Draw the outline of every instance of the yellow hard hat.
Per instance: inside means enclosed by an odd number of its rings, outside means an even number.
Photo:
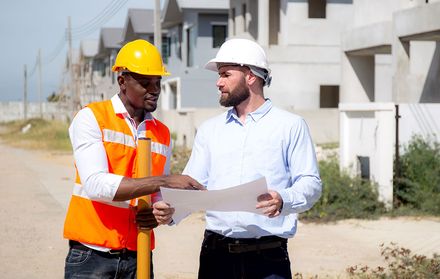
[[[125,70],[139,74],[146,75],[168,76],[171,74],[167,72],[163,64],[161,56],[158,50],[155,46],[148,42],[144,40],[139,39],[134,41],[133,41],[126,44],[122,47],[116,57],[115,62],[112,68],[112,71],[117,72]]]

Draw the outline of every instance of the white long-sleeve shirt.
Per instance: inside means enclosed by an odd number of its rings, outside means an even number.
[[[297,214],[308,210],[320,197],[322,188],[314,149],[307,125],[301,117],[274,107],[269,99],[260,107],[246,116],[245,125],[241,122],[234,108],[207,121],[198,128],[191,156],[183,173],[191,176],[210,190],[222,189],[226,186],[238,185],[252,181],[262,177],[266,178],[269,189],[279,193],[283,201],[283,206],[281,214],[274,218],[247,212],[230,212],[208,211],[206,215],[206,228],[210,230],[228,237],[237,238],[257,238],[269,235],[274,235],[285,238],[293,237],[297,227]]]
[[[124,176],[109,173],[106,152],[102,140],[102,134],[97,121],[91,109],[86,107],[79,111],[73,120],[69,128],[69,133],[74,155],[75,163],[82,181],[83,187],[90,199],[108,202],[112,201],[123,177]],[[150,113],[146,113],[144,120],[141,124],[136,127],[135,122],[130,116],[117,94],[111,98],[111,100],[115,113],[123,115],[126,122],[131,130],[136,143],[139,136],[145,133],[145,128],[149,121],[155,121]],[[167,152],[167,159],[164,171],[164,174],[168,174],[170,169],[171,145]]]

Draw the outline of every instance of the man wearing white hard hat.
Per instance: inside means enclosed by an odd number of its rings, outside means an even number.
[[[220,105],[227,107],[231,107],[228,111],[203,123],[198,130],[190,159],[183,173],[191,176],[210,190],[242,184],[265,176],[268,186],[269,192],[259,196],[255,203],[263,214],[257,214],[245,212],[229,212],[207,211],[206,216],[206,229],[200,255],[199,278],[291,278],[290,262],[287,251],[287,240],[295,235],[297,227],[297,214],[309,210],[321,195],[321,183],[314,148],[306,123],[301,117],[274,107],[270,99],[264,97],[263,87],[271,84],[271,74],[263,48],[253,41],[242,39],[230,39],[222,45],[215,58],[209,61],[205,68],[218,72],[219,76],[216,85],[220,92]]]

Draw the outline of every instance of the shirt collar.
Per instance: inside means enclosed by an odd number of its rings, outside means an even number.
[[[272,103],[270,99],[266,98],[264,103],[258,108],[254,111],[250,113],[249,114],[249,115],[255,123],[256,122],[260,120],[272,107]],[[232,119],[239,120],[237,113],[235,108],[232,108],[227,111],[226,118],[226,123],[231,121]]]
[[[131,118],[131,116],[130,116],[118,94],[115,94],[111,99],[111,100],[115,114],[119,114],[125,117],[127,117]],[[151,121],[156,125],[155,119],[154,118],[150,112],[146,112],[144,117],[144,121]]]

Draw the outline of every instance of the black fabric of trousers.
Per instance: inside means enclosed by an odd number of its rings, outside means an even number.
[[[280,247],[239,253],[231,253],[228,248],[229,243],[235,243],[236,239],[228,238],[210,231],[205,231],[204,239],[201,247],[199,271],[198,279],[222,279],[226,278],[231,279],[259,279],[292,278],[289,259],[287,249],[287,239],[278,238],[281,242]],[[255,239],[249,239],[249,241],[245,240],[243,242],[249,242],[251,245],[259,241]],[[238,241],[242,241],[240,238]]]

